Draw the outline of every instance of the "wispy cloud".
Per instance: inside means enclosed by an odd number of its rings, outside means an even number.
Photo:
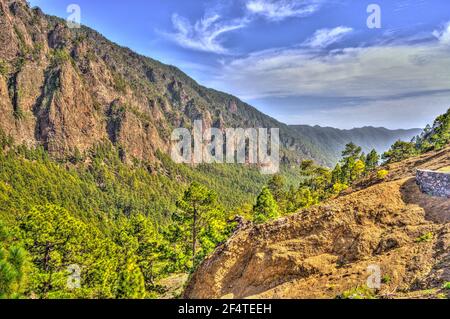
[[[304,44],[305,45],[312,48],[325,48],[341,39],[347,34],[353,31],[353,29],[348,27],[341,26],[331,29],[321,29],[316,31],[312,38],[308,39]]]
[[[210,14],[197,21],[193,24],[187,19],[177,14],[172,14],[172,23],[176,32],[172,33],[162,33],[168,38],[185,48],[201,51],[210,52],[220,54],[227,54],[228,50],[222,45],[221,38],[224,34],[244,27],[248,24],[246,19],[237,19],[230,21],[224,21],[219,14]]]
[[[257,105],[269,105],[266,112],[282,121],[292,124],[309,123],[350,128],[362,122],[364,125],[387,126],[391,128],[421,126],[448,106],[450,95],[450,80],[447,73],[450,68],[450,57],[447,46],[436,40],[431,42],[414,45],[393,45],[347,48],[328,51],[303,47],[285,48],[254,53],[242,58],[235,58],[225,64],[220,75],[207,85],[227,91]]]
[[[450,45],[450,22],[447,24],[443,30],[435,30],[433,33],[434,36],[438,39],[440,43],[446,45]]]
[[[320,1],[316,0],[251,0],[246,3],[246,8],[249,12],[253,14],[262,16],[269,20],[276,21],[280,21],[292,17],[300,17],[307,16],[312,14],[318,10],[320,5]]]
[[[295,48],[285,48],[254,53],[242,58],[233,59],[224,66],[221,76],[217,78],[217,82],[213,84],[247,99],[255,99],[272,97],[307,96],[339,98],[346,97],[360,97],[368,100],[391,99],[397,96],[412,96],[417,92],[421,92],[433,94],[437,91],[448,90],[450,86],[447,69],[450,69],[450,56],[446,47],[438,41],[413,45],[393,45],[366,47],[345,48],[336,50],[318,52],[305,47]]]
[[[193,23],[184,17],[177,14],[172,14],[172,24],[175,32],[160,32],[167,38],[185,48],[199,51],[210,52],[218,54],[230,54],[229,50],[223,46],[224,34],[246,27],[259,16],[262,16],[268,20],[273,21],[280,21],[290,17],[301,17],[310,15],[317,11],[320,5],[325,0],[244,0],[245,11],[242,16],[233,19],[223,16],[218,8],[224,9],[219,6],[212,10],[208,10],[209,13],[205,14],[203,18]]]

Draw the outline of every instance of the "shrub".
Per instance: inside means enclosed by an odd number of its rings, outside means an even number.
[[[114,87],[119,93],[121,93],[125,94],[127,89],[127,84],[126,82],[122,76],[118,74],[114,74],[116,75],[113,75]]]
[[[7,76],[8,72],[9,72],[7,63],[3,60],[0,59],[0,75]]]
[[[366,286],[359,286],[361,287],[354,288],[346,291],[336,297],[338,299],[375,299],[375,295],[372,289],[371,289]]]
[[[389,175],[389,171],[387,170],[386,170],[382,169],[384,170],[379,170],[377,173],[377,179],[382,180],[383,180]]]
[[[340,183],[335,183],[333,186],[333,194],[339,195],[337,194],[339,194],[345,190],[348,189],[348,185]]]
[[[385,274],[382,278],[382,283],[387,284],[389,284],[391,282],[391,278],[390,276],[386,274],[386,276]]]
[[[52,57],[52,61],[54,65],[60,65],[67,61],[71,60],[71,57],[68,51],[64,49],[56,49],[53,53]]]
[[[448,290],[450,290],[450,282],[445,282],[443,286],[443,289]]]
[[[431,232],[427,232],[429,233],[424,234],[417,238],[416,237],[416,242],[420,243],[421,242],[428,242],[432,240],[433,238],[433,233]]]

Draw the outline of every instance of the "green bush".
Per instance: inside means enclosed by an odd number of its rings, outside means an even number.
[[[53,64],[56,65],[60,65],[67,61],[71,61],[71,57],[68,51],[64,49],[57,49],[53,51],[52,60]]]
[[[119,92],[122,93],[126,93],[127,85],[126,81],[124,79],[121,75],[117,74],[113,75],[114,84],[114,88]]]
[[[386,170],[382,169],[384,170],[379,170],[377,173],[377,179],[382,180],[383,180],[389,175],[389,171],[387,170]]]
[[[443,286],[443,289],[448,290],[450,290],[450,282],[445,282]]]
[[[366,286],[361,286],[346,291],[336,297],[338,299],[375,299],[375,296],[374,291]]]
[[[426,233],[417,238],[416,237],[416,242],[420,243],[423,242],[428,242],[432,240],[433,238],[434,237],[432,232],[427,232],[429,233]]]
[[[387,274],[383,276],[382,279],[382,283],[387,284],[388,284],[391,282],[391,278],[390,275]]]

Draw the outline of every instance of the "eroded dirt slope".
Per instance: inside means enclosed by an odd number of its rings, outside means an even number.
[[[413,176],[416,167],[436,169],[450,165],[450,149],[433,153],[390,166],[390,180],[376,184],[268,224],[255,226],[250,225],[237,231],[230,240],[216,250],[214,254],[205,260],[191,279],[185,292],[187,298],[333,298],[345,291],[365,284],[368,277],[368,265],[380,265],[384,282],[377,294],[381,297],[426,297],[425,290],[435,288],[434,295],[447,292],[440,289],[443,283],[450,281],[450,200],[430,197],[419,192]]]

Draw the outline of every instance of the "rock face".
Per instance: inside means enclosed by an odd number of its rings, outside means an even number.
[[[450,201],[445,198],[431,197],[422,193],[416,184],[413,172],[396,172],[393,167],[392,174],[395,178],[326,202],[320,205],[263,225],[245,225],[203,262],[192,276],[184,294],[188,298],[334,298],[345,291],[366,285],[371,266],[379,267],[383,281],[378,291],[379,295],[387,298],[396,297],[412,297],[417,291],[442,287],[443,283],[450,281],[449,265],[450,251]],[[440,161],[440,168],[450,165],[450,148],[443,151],[422,156],[418,161],[423,168],[434,167],[436,161]],[[399,166],[408,166],[408,163],[398,163]],[[431,234],[424,239],[424,234]]]
[[[416,179],[417,183],[420,187],[421,191],[429,195],[441,197],[450,198],[450,173],[444,173],[427,170],[417,170]]]

